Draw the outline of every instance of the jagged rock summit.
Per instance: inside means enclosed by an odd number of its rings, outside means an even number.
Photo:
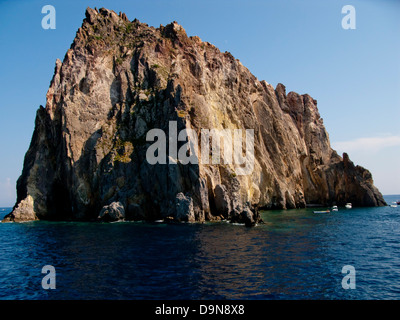
[[[109,10],[87,8],[85,19],[63,61],[57,60],[54,75],[48,91],[46,106],[38,109],[32,141],[25,157],[23,172],[17,183],[17,201],[12,213],[5,217],[5,221],[20,221],[40,219],[55,220],[89,220],[106,219],[198,221],[226,219],[251,225],[260,220],[258,209],[298,208],[315,203],[324,205],[352,203],[356,206],[378,206],[386,204],[374,184],[369,171],[352,163],[345,153],[342,159],[330,146],[329,138],[317,109],[317,102],[307,94],[286,93],[285,87],[279,83],[275,89],[265,81],[260,81],[228,52],[222,53],[214,46],[196,37],[188,37],[184,29],[176,22],[155,28]],[[240,175],[226,158],[225,149],[219,164],[191,163],[186,164],[169,154],[167,163],[150,164],[146,155],[153,141],[147,141],[148,131],[157,128],[168,133],[172,122],[178,131],[189,128],[200,135],[201,129],[215,129],[219,132],[252,129],[254,138],[253,169],[250,174]],[[173,141],[167,138],[165,148],[170,151]],[[179,148],[187,142],[179,141]]]

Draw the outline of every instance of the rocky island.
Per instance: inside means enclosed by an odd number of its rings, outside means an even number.
[[[182,26],[175,22],[156,28],[103,8],[98,10],[87,8],[85,19],[63,61],[57,60],[54,73],[46,98],[46,106],[38,109],[31,144],[26,154],[22,173],[17,182],[17,200],[12,212],[2,221],[53,220],[132,220],[213,221],[225,219],[250,225],[260,221],[259,210],[301,208],[309,204],[340,205],[350,202],[355,206],[383,206],[385,202],[379,190],[374,186],[371,173],[362,167],[354,165],[347,154],[339,155],[330,146],[329,137],[317,108],[317,101],[307,94],[287,93],[284,85],[278,84],[275,88],[264,80],[260,81],[244,66],[228,52],[222,53],[219,49],[195,36],[189,38]],[[252,130],[254,139],[251,174],[238,174],[233,164],[226,160],[219,163],[184,163],[170,155],[167,163],[150,164],[145,155],[153,142],[146,137],[149,131],[156,128],[168,132],[172,122],[178,131],[189,129],[199,134],[202,129]],[[165,149],[171,149],[172,140],[167,138]],[[178,141],[179,146],[185,145],[185,141]]]

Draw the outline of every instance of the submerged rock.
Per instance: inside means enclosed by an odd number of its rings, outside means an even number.
[[[46,96],[46,105],[37,111],[35,128],[30,146],[26,154],[22,173],[17,183],[17,202],[12,213],[5,220],[18,221],[39,219],[62,220],[66,219],[93,220],[107,217],[111,219],[160,220],[170,217],[182,221],[196,221],[229,219],[253,225],[261,220],[257,209],[280,209],[304,207],[313,203],[342,205],[349,201],[355,206],[376,206],[385,205],[382,195],[374,185],[369,171],[352,163],[347,155],[339,156],[330,146],[329,138],[317,108],[317,101],[306,94],[287,93],[284,85],[278,84],[275,89],[265,81],[260,81],[228,52],[222,53],[214,46],[195,37],[188,37],[184,29],[177,22],[155,28],[109,10],[88,8],[85,19],[63,61],[57,60],[54,75]],[[177,133],[189,128],[200,137],[203,129],[216,129],[225,138],[236,129],[252,130],[254,137],[254,149],[243,165],[250,165],[251,171],[241,175],[240,167],[229,161],[229,153],[223,152],[218,163],[213,163],[211,154],[206,154],[200,163],[185,163],[173,153],[173,141],[170,129],[175,127]],[[156,128],[167,134],[164,147],[168,154],[163,163],[150,164],[146,154],[154,141],[146,141],[149,130]],[[186,142],[176,138],[178,151]],[[210,141],[210,151],[216,151]]]

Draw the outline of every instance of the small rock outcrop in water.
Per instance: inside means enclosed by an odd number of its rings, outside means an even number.
[[[123,206],[120,202],[114,202],[109,205],[104,206],[100,212],[99,216],[98,217],[99,220],[104,221],[110,222],[124,220],[125,218],[125,210]]]
[[[350,201],[355,206],[378,206],[386,204],[374,184],[369,171],[352,163],[347,155],[339,156],[330,146],[329,138],[317,109],[317,102],[307,94],[287,93],[283,85],[279,83],[275,89],[265,81],[260,81],[228,52],[222,53],[214,46],[195,37],[188,37],[184,29],[176,22],[155,28],[108,10],[87,8],[85,19],[63,61],[56,60],[55,72],[48,91],[46,106],[38,109],[32,141],[25,157],[23,172],[17,183],[17,202],[12,213],[6,217],[5,221],[19,221],[39,219],[56,220],[105,220],[148,220],[169,219],[180,221],[228,220],[251,225],[261,220],[257,210],[300,208],[312,203],[343,205]],[[201,129],[254,129],[254,148],[253,169],[250,175],[238,175],[231,163],[224,162],[225,152],[221,156],[221,164],[183,163],[172,156],[177,163],[151,164],[146,160],[146,152],[154,142],[147,141],[146,136],[150,129],[159,128],[168,134],[171,122],[175,123],[177,131],[192,129],[199,134]],[[171,142],[166,138],[166,151],[170,149]],[[186,142],[180,140],[178,148]]]

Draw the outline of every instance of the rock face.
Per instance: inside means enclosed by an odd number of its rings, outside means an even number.
[[[382,195],[374,186],[370,172],[352,163],[345,153],[342,159],[330,146],[329,138],[317,109],[317,102],[309,96],[291,92],[287,94],[283,85],[279,83],[276,88],[264,81],[260,81],[228,52],[222,53],[214,46],[195,37],[188,37],[184,29],[175,22],[155,28],[108,10],[87,8],[85,19],[63,61],[57,60],[54,75],[48,91],[46,106],[38,109],[32,141],[26,155],[22,174],[17,183],[17,202],[13,212],[4,220],[19,221],[36,219],[59,220],[72,219],[95,220],[106,213],[112,219],[154,220],[167,218],[181,221],[228,220],[252,224],[259,221],[258,209],[279,209],[304,207],[313,203],[342,205],[350,201],[355,206],[376,206],[385,205]],[[253,169],[250,174],[239,176],[223,152],[220,164],[184,163],[172,155],[167,163],[150,164],[145,153],[154,142],[146,139],[149,130],[157,128],[168,133],[172,122],[179,133],[182,129],[191,129],[199,135],[202,129],[252,129],[254,134],[254,148]],[[174,144],[167,137],[165,149],[169,151]],[[187,142],[179,141],[179,148]]]

